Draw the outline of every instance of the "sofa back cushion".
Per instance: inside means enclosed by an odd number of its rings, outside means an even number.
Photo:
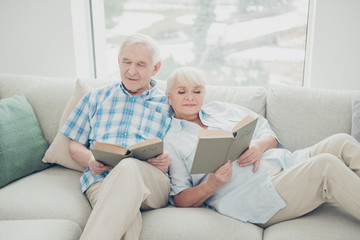
[[[12,96],[18,92],[22,92],[25,96],[30,104],[33,108],[43,133],[44,138],[50,143],[53,139],[57,131],[59,120],[66,104],[73,91],[75,84],[75,79],[41,77],[37,76],[15,75],[0,74],[0,99],[6,98]]]
[[[33,108],[44,136],[48,143],[52,142],[57,132],[61,116],[69,99],[74,92],[76,82],[76,78],[60,78],[26,75],[4,74],[0,74],[0,99],[7,98],[12,96],[19,92],[23,93],[30,104]],[[94,87],[100,86],[110,82],[110,81],[87,79],[86,82]]]
[[[244,87],[229,87],[223,86],[207,85],[206,90],[204,102],[205,104],[212,101],[219,101],[228,102],[240,105],[248,108],[265,117],[266,107],[266,89],[260,86]],[[166,90],[166,81],[158,80],[158,84],[160,89],[164,91]]]
[[[24,75],[0,74],[0,99],[12,96],[18,92],[22,92],[32,106],[37,117],[45,139],[51,144],[57,132],[60,119],[65,107],[75,88],[76,78],[60,78],[36,76]],[[213,86],[209,85],[206,89],[205,103],[217,100],[234,103],[248,108],[264,116],[266,111],[266,89],[263,87],[235,87]],[[98,80],[90,79],[83,79],[86,83],[93,87],[98,87],[109,83],[115,81],[102,79]],[[159,88],[165,91],[166,85],[166,81],[159,80]]]
[[[303,87],[299,87],[280,85],[271,85],[268,90],[266,111],[266,117],[269,121],[272,128],[277,135],[281,143],[289,150],[295,150],[310,146],[327,137],[333,134],[342,132],[350,134],[351,130],[352,112],[352,103],[354,99],[360,99],[360,91],[331,90],[319,89],[311,89]]]

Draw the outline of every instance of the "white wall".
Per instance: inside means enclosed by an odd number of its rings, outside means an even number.
[[[351,90],[360,90],[360,29],[359,25],[360,21],[360,0],[311,0],[310,13],[307,48],[306,52],[305,75],[305,85],[314,88],[340,89]]]
[[[0,72],[5,73],[26,74],[59,77],[73,77],[83,75],[86,71],[76,56],[75,45],[82,46],[75,40],[79,38],[78,31],[74,31],[73,27],[72,8],[72,0],[1,0],[0,5]],[[77,50],[77,56],[85,51],[83,50]],[[73,0],[79,2],[86,2],[88,1]]]

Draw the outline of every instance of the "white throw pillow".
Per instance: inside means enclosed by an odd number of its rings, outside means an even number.
[[[352,125],[351,134],[356,140],[360,142],[360,100],[354,100],[352,104]]]
[[[83,171],[86,169],[71,158],[68,146],[70,141],[70,139],[59,132],[68,117],[74,108],[77,103],[88,91],[92,89],[89,85],[86,84],[83,80],[77,79],[75,89],[73,94],[70,98],[66,105],[63,113],[60,119],[59,128],[57,133],[53,141],[43,157],[42,161],[46,163],[55,163],[74,170]]]

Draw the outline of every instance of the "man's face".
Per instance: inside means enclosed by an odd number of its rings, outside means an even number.
[[[150,89],[150,81],[151,77],[155,75],[159,71],[161,64],[159,61],[154,67],[152,56],[152,50],[144,44],[137,43],[123,46],[122,51],[118,57],[119,68],[120,70],[122,82],[125,87],[131,95],[136,96],[141,95],[145,91]]]

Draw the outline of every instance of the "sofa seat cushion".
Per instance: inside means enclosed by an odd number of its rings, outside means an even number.
[[[78,240],[82,232],[78,224],[72,221],[68,220],[9,220],[7,221],[0,221],[0,233],[1,239],[22,240],[61,240]]]
[[[337,240],[358,240],[360,235],[360,221],[347,213],[341,207],[334,203],[326,203],[318,208],[314,211],[300,218],[279,223],[269,227],[264,230],[264,240],[286,240],[290,239],[295,240],[304,240],[302,239],[311,240],[328,239]]]
[[[38,219],[66,219],[71,220],[79,224],[82,229],[85,225],[91,211],[91,207],[85,195],[83,195],[80,189],[79,180],[81,172],[72,170],[59,166],[55,166],[43,171],[35,173],[11,183],[0,189],[0,220],[15,220]]]
[[[177,208],[170,206],[167,207],[150,211],[146,211],[142,213],[143,217],[143,226],[141,234],[141,239],[174,240],[191,240],[206,239],[210,240],[214,239],[239,240],[249,240],[262,239],[263,229],[255,225],[242,222],[228,217],[206,208]]]

